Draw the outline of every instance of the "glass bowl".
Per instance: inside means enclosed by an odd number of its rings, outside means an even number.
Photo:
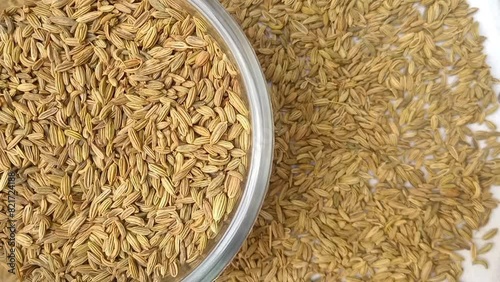
[[[178,276],[174,278],[170,277],[165,278],[164,281],[184,281],[188,282],[207,281],[212,281],[218,277],[236,254],[249,233],[258,215],[266,194],[272,165],[274,138],[273,120],[270,100],[266,82],[257,58],[249,42],[240,27],[216,0],[176,0],[178,4],[186,8],[190,13],[204,19],[208,26],[209,33],[216,38],[224,52],[230,56],[238,67],[245,97],[249,106],[252,126],[252,140],[250,152],[250,164],[243,192],[235,211],[233,211],[215,239],[209,241],[206,251],[196,262],[180,266]],[[38,1],[30,0],[1,0],[0,5],[0,10]],[[48,0],[38,0],[46,2]]]

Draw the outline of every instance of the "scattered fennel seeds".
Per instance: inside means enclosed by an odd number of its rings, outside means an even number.
[[[495,235],[496,237],[497,231],[498,233],[498,228],[494,228],[489,231],[484,235],[483,235],[482,239],[485,240],[489,240],[493,238]]]
[[[485,268],[488,269],[488,262],[486,260],[482,259],[476,259],[471,262],[475,265],[481,265]]]
[[[15,169],[18,177],[19,209],[16,259],[19,280],[30,281],[157,281],[163,277],[178,276],[180,267],[201,258],[209,241],[215,237],[242,193],[242,184],[246,176],[251,133],[247,107],[244,102],[236,68],[217,43],[206,31],[206,24],[179,8],[179,2],[171,0],[119,1],[78,0],[70,1],[44,1],[22,8],[11,7],[0,14],[0,183],[5,182],[8,171]],[[7,193],[1,193],[0,218],[7,218]],[[2,220],[0,224],[0,241],[7,247],[7,222]]]
[[[488,243],[484,245],[484,246],[477,250],[477,254],[480,255],[487,253],[493,248],[493,243]]]
[[[459,281],[462,271],[462,258],[457,251],[471,248],[473,232],[486,223],[497,203],[489,190],[491,186],[500,184],[500,134],[486,118],[499,107],[497,94],[492,91],[493,80],[482,49],[483,40],[472,17],[473,11],[464,0],[419,0],[413,1],[391,0],[358,1],[330,0],[307,1],[297,0],[264,0],[260,1],[222,0],[226,8],[239,22],[254,46],[269,82],[275,117],[275,140],[274,167],[269,192],[256,225],[237,256],[218,281]],[[472,124],[486,124],[490,131],[471,131]]]

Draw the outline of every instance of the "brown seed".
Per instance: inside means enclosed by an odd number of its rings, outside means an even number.
[[[488,243],[482,247],[481,248],[477,250],[477,254],[479,255],[484,254],[490,251],[493,247],[493,243]]]
[[[201,66],[199,67],[206,65],[207,63],[210,59],[210,54],[206,51],[202,51],[196,56],[195,65],[197,66]]]
[[[220,221],[223,217],[226,212],[227,204],[227,197],[225,193],[220,193],[215,197],[213,205],[213,213],[212,213],[214,221]]]
[[[37,86],[31,83],[22,83],[17,86],[17,90],[24,92],[28,92],[33,90],[37,88]]]
[[[217,143],[222,137],[226,132],[227,128],[227,122],[219,122],[215,127],[210,137],[210,143],[213,144]]]
[[[100,17],[103,13],[104,12],[98,11],[93,11],[95,12],[90,12],[83,15],[76,19],[77,22],[80,23],[86,23],[91,22],[95,20]]]
[[[494,228],[489,231],[484,235],[483,235],[482,239],[484,240],[488,240],[494,237],[494,235],[495,237],[498,231],[498,228]]]

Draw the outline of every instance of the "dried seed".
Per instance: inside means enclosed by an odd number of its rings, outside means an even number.
[[[493,228],[495,229],[492,229],[485,234],[483,235],[482,239],[484,240],[488,240],[492,238],[497,234],[498,230],[498,228]]]

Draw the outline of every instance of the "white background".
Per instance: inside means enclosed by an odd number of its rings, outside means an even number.
[[[479,22],[481,35],[487,37],[484,47],[487,55],[487,62],[491,67],[493,76],[500,79],[500,0],[467,0],[471,6],[479,8],[479,11],[474,15],[475,20]],[[461,281],[466,282],[500,282],[500,232],[493,240],[495,244],[493,249],[487,255],[481,255],[489,262],[489,270],[479,265],[471,265],[470,252],[462,252],[466,259],[463,264],[465,270],[463,275]],[[491,218],[489,224],[477,232],[474,237],[477,238],[478,248],[485,244],[481,239],[483,234],[492,228],[496,227],[500,229],[500,208],[497,208],[493,213]],[[496,122],[500,129],[500,111],[489,120]],[[493,192],[498,200],[500,198],[500,187],[493,187]],[[497,96],[500,91],[500,87],[496,87]]]

